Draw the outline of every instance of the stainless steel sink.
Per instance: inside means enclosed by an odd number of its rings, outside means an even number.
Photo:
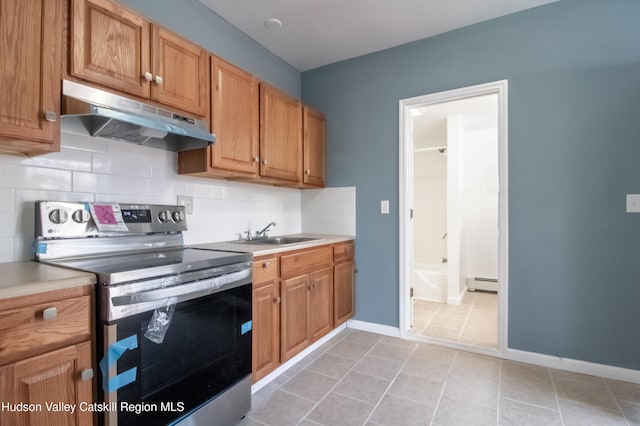
[[[282,237],[278,237],[260,238],[247,240],[238,241],[243,244],[250,244],[273,245],[283,245],[298,244],[318,240],[322,238],[298,237],[288,237],[284,236]]]

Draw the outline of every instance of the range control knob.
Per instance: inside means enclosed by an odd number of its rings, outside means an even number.
[[[172,215],[173,220],[177,223],[179,223],[183,221],[184,219],[184,212],[182,211],[174,211]]]
[[[164,211],[160,211],[158,215],[158,218],[161,223],[165,223],[171,220],[171,214],[170,210],[162,210]]]
[[[59,209],[53,209],[49,214],[49,218],[53,224],[61,224],[65,223],[68,219],[68,214],[65,210]]]
[[[91,217],[89,212],[87,210],[83,209],[78,209],[80,210],[76,210],[72,215],[72,218],[74,222],[82,224],[83,223],[87,223]]]

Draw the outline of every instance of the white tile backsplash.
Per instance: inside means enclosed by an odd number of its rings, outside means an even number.
[[[302,192],[301,214],[302,216],[302,231],[310,233],[321,233],[345,235],[356,235],[356,224],[355,220],[356,214],[356,192],[355,187],[344,187],[342,188],[328,188],[313,190],[306,190]]]
[[[271,230],[272,235],[306,232],[355,235],[355,188],[329,188],[318,190],[299,190],[246,183],[181,176],[177,174],[177,153],[87,136],[85,129],[66,125],[63,121],[62,145],[61,152],[30,158],[0,154],[0,262],[31,259],[35,217],[34,200],[90,201],[169,204],[176,204],[178,195],[193,196],[194,215],[187,215],[188,231],[184,232],[185,243],[190,244],[238,239],[246,230],[257,231],[273,220],[277,225]]]
[[[168,204],[176,204],[178,195],[194,196],[194,215],[187,215],[188,230],[184,235],[187,244],[237,239],[241,232],[248,229],[254,231],[273,221],[279,223],[273,234],[296,233],[301,231],[301,190],[181,176],[177,174],[177,153],[88,136],[83,128],[63,125],[61,152],[30,158],[0,154],[0,262],[32,259],[31,248],[34,236],[34,223],[35,217],[34,200],[129,202]]]

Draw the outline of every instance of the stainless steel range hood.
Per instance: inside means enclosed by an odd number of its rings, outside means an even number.
[[[215,141],[215,136],[208,131],[208,125],[205,121],[196,119],[121,96],[99,89],[68,80],[63,80],[64,111],[63,120],[80,120],[82,124],[92,136],[114,139],[172,151],[183,151],[204,148]]]

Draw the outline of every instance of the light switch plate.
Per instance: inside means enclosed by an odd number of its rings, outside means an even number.
[[[389,200],[381,200],[380,206],[380,210],[381,214],[389,214]]]
[[[626,199],[626,212],[629,213],[640,213],[640,194],[627,194]]]
[[[190,215],[193,214],[193,197],[191,196],[179,195],[177,197],[177,201],[178,205],[181,205],[185,207],[185,213]]]

